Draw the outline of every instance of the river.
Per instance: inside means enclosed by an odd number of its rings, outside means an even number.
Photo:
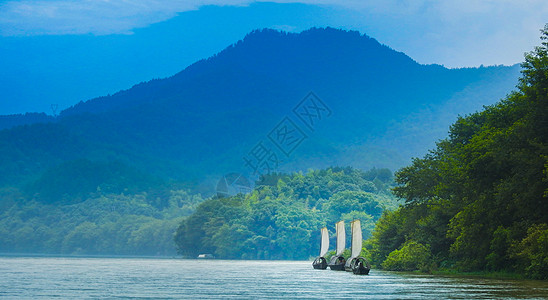
[[[179,299],[183,298],[206,299],[410,299],[548,299],[548,282],[540,281],[486,279],[408,274],[372,270],[369,276],[360,276],[349,273],[326,270],[314,270],[309,261],[248,261],[202,260],[128,258],[80,258],[36,257],[0,257],[0,299]]]

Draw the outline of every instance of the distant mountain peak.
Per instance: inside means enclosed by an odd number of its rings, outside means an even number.
[[[316,128],[302,128],[306,139],[290,156],[280,152],[280,171],[327,167],[331,165],[349,165],[362,168],[379,167],[397,168],[432,145],[438,137],[443,137],[453,118],[497,101],[512,89],[519,74],[518,68],[500,67],[449,69],[440,66],[419,64],[403,53],[399,52],[360,32],[329,28],[310,28],[297,34],[270,29],[256,30],[212,57],[197,62],[168,78],[151,80],[115,94],[82,102],[62,112],[54,126],[30,126],[16,130],[0,131],[0,147],[6,166],[0,169],[1,174],[14,174],[6,179],[33,178],[69,159],[117,160],[160,177],[200,181],[204,178],[234,172],[247,172],[242,159],[258,143],[272,141],[273,130],[282,119],[294,117],[296,126],[305,126],[295,114],[295,108],[310,91],[314,92],[333,113]],[[53,151],[51,145],[65,145]],[[24,134],[33,138],[27,140],[19,137]],[[43,145],[32,141],[49,141]],[[32,154],[20,156],[32,150]]]
[[[173,76],[163,79],[157,79],[137,84],[130,89],[121,91],[111,96],[103,96],[79,103],[63,111],[59,116],[64,117],[81,113],[98,113],[123,109],[128,106],[136,106],[155,102],[159,94],[168,93],[167,90],[176,90],[176,95],[171,94],[170,98],[180,98],[189,101],[193,100],[184,96],[188,91],[196,88],[195,84],[188,84],[192,81],[221,76],[237,76],[243,72],[251,72],[267,77],[274,73],[285,74],[289,77],[302,77],[309,69],[325,66],[322,72],[339,73],[345,72],[353,74],[359,72],[358,68],[383,68],[412,66],[416,67],[420,65],[403,53],[398,52],[370,37],[357,31],[351,31],[329,27],[323,28],[314,27],[299,33],[290,33],[273,29],[264,28],[251,31],[242,39],[209,58],[198,61]],[[314,74],[308,74],[313,81]],[[179,87],[173,89],[174,84]]]

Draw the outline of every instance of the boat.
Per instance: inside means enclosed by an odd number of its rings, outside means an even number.
[[[351,241],[351,257],[347,261],[345,265],[345,270],[352,273],[359,275],[365,275],[369,274],[371,267],[365,258],[361,257],[360,255],[362,247],[362,235],[361,224],[360,220],[354,220],[351,224],[351,232],[352,236]]]
[[[336,253],[330,260],[328,265],[331,270],[341,271],[345,271],[345,265],[346,261],[342,254],[345,249],[345,237],[346,239],[345,232],[344,221],[340,221],[336,223],[336,228],[337,242]]]
[[[212,259],[215,257],[211,254],[207,253],[205,254],[200,254],[196,257],[199,259]]]
[[[329,237],[327,227],[323,227],[321,230],[321,239],[320,252],[319,257],[314,260],[313,265],[314,269],[326,269],[327,267],[327,262],[325,258],[326,253],[327,254],[329,247]]]

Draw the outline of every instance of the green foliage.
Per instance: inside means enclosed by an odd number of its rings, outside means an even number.
[[[547,244],[548,202],[547,158],[548,154],[548,24],[542,31],[542,44],[526,56],[518,90],[500,102],[472,115],[461,117],[451,126],[448,138],[439,142],[436,149],[396,173],[395,177],[398,185],[393,192],[407,203],[395,212],[385,213],[379,221],[371,238],[366,244],[375,263],[389,269],[420,269],[419,265],[403,265],[404,257],[402,252],[407,245],[427,245],[431,254],[432,266],[444,269],[455,268],[462,271],[522,272],[533,278],[546,278],[548,250]]]
[[[81,202],[67,205],[50,204],[34,201],[23,201],[15,189],[11,193],[3,192],[11,196],[1,199],[6,208],[0,215],[0,252],[71,254],[149,255],[175,255],[173,240],[174,232],[184,216],[189,215],[202,200],[200,196],[193,196],[182,190],[172,190],[166,193],[168,207],[158,208],[150,203],[148,194],[142,193],[134,195],[110,194],[89,198]],[[3,202],[8,197],[16,198],[17,202]]]
[[[329,219],[330,223],[334,223],[338,221],[342,215],[346,215],[355,212],[367,213],[372,218],[378,219],[384,210],[384,208],[379,201],[375,194],[361,191],[342,191],[335,194],[322,204],[322,209],[328,212],[330,217]],[[368,221],[368,217],[363,221]]]
[[[342,219],[348,221],[358,219],[362,220],[363,236],[368,236],[385,208],[394,207],[397,203],[387,190],[378,190],[373,183],[365,178],[367,173],[349,168],[331,168],[326,170],[310,171],[305,174],[299,173],[288,175],[277,174],[261,180],[264,184],[260,185],[249,195],[207,200],[200,204],[194,213],[183,221],[177,230],[175,238],[179,253],[192,258],[201,253],[213,253],[216,257],[227,258],[262,259],[307,259],[319,252],[319,229],[325,225],[334,233],[334,223]],[[390,177],[384,172],[385,185],[390,186]],[[272,178],[277,178],[277,183],[272,182]],[[332,238],[334,244],[334,234]]]
[[[365,246],[369,252],[372,265],[379,266],[394,249],[398,249],[405,242],[405,238],[402,232],[402,226],[403,222],[401,210],[395,211],[386,211],[376,224],[375,230],[372,233],[372,237],[365,242]]]
[[[508,251],[512,245],[511,244],[512,241],[511,236],[511,230],[503,227],[504,226],[499,226],[493,233],[493,237],[490,243],[490,248],[491,252],[487,255],[486,260],[488,270],[510,270],[512,265]]]
[[[378,218],[376,218],[369,214],[364,211],[359,211],[353,210],[348,213],[344,213],[340,215],[341,219],[345,221],[345,224],[350,224],[354,220],[360,220],[363,234],[362,238],[366,239],[370,237],[370,234],[373,230],[375,226],[375,222]]]
[[[529,277],[536,279],[548,279],[548,224],[539,224],[531,226],[528,230],[527,235],[512,249],[514,252],[514,256],[518,259],[521,266]]]
[[[397,249],[391,252],[386,259],[382,264],[383,269],[395,271],[403,271],[424,270],[428,270],[429,262],[431,255],[429,247],[419,243],[412,241],[408,241],[410,242],[405,243],[401,249]]]

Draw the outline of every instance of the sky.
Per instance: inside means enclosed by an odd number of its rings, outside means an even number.
[[[423,64],[439,64],[452,68],[521,63],[525,52],[531,51],[539,42],[540,30],[548,20],[548,1],[526,0],[386,0],[382,1],[364,0],[340,1],[331,0],[305,1],[187,0],[159,1],[154,0],[0,0],[0,115],[30,112],[52,113],[51,104],[57,104],[60,110],[91,98],[111,94],[144,81],[171,76],[196,61],[210,56],[241,39],[253,29],[272,28],[297,33],[312,27],[333,27],[357,31],[368,35]]]

